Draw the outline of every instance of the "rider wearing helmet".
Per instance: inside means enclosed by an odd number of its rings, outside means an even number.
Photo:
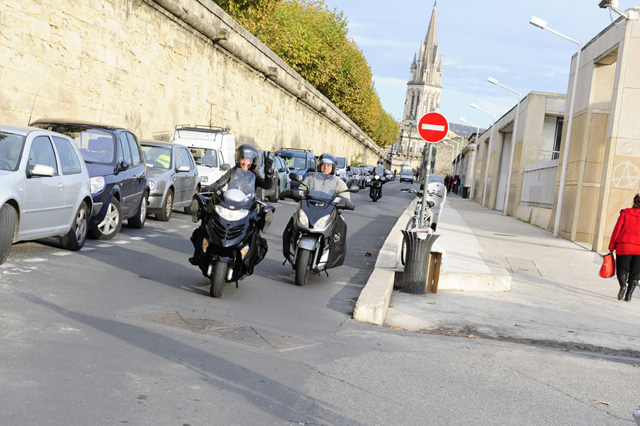
[[[259,152],[255,147],[249,144],[244,144],[239,146],[236,150],[235,158],[236,162],[235,166],[231,168],[217,181],[203,189],[204,192],[214,192],[222,190],[223,187],[228,184],[228,189],[236,188],[241,190],[246,193],[255,193],[256,186],[266,189],[270,189],[273,181],[272,177],[273,173],[273,158],[264,151],[265,178],[262,178],[256,168]]]
[[[318,158],[317,165],[317,172],[332,176],[337,182],[337,192],[340,193],[340,197],[350,200],[350,195],[349,190],[345,182],[341,179],[335,176],[336,164],[337,160],[334,154],[328,153],[324,153]],[[313,178],[313,175],[309,175],[302,184],[304,187],[308,188],[310,183]]]
[[[379,175],[381,179],[384,179],[385,177],[385,170],[383,166],[383,161],[382,159],[378,160],[378,161],[374,171],[375,174]]]

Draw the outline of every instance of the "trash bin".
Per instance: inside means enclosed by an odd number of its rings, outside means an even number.
[[[406,246],[406,257],[403,277],[402,282],[401,291],[410,294],[425,294],[426,288],[430,253],[432,245],[439,236],[439,234],[434,234],[430,228],[414,228],[407,230],[402,230],[403,235]]]
[[[469,197],[470,187],[463,187],[462,195],[464,199],[470,198]]]

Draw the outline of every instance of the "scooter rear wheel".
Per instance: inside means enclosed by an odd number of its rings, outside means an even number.
[[[311,266],[311,251],[304,249],[299,249],[297,256],[295,270],[296,270],[295,281],[296,285],[300,286],[304,286],[307,281]]]
[[[213,266],[212,275],[211,273],[210,280],[211,284],[210,291],[210,295],[215,298],[218,298],[222,296],[223,288],[225,280],[228,270],[228,264],[224,262],[216,261]]]

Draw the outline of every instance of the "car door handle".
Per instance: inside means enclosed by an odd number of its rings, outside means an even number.
[[[65,187],[63,183],[60,183],[57,185],[59,190],[64,190]]]

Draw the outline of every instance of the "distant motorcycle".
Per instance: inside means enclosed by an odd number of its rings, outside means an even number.
[[[335,178],[317,172],[306,191],[296,190],[291,191],[291,198],[299,202],[298,206],[287,226],[283,235],[283,253],[286,261],[290,263],[295,271],[295,283],[300,286],[305,286],[310,272],[317,273],[342,265],[346,254],[346,224],[339,211],[340,209],[354,210],[355,206],[347,199],[339,195]],[[356,186],[352,186],[348,191],[356,192],[360,189]]]
[[[210,295],[215,298],[221,297],[225,282],[236,282],[236,287],[239,280],[253,273],[253,269],[264,257],[268,249],[267,241],[260,236],[260,230],[265,231],[265,215],[274,213],[275,208],[258,200],[253,193],[246,193],[239,189],[230,189],[223,194],[202,192],[195,195],[192,203],[193,221],[200,224],[191,237],[194,248],[194,256],[188,260],[200,268],[204,276],[211,280]]]
[[[372,201],[375,202],[382,197],[382,191],[383,179],[385,178],[377,174],[374,174],[371,181],[370,187],[370,191],[369,195]]]

